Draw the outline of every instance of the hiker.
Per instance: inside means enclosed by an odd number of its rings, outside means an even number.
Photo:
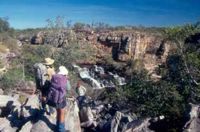
[[[82,102],[86,99],[85,95],[86,93],[86,89],[82,84],[81,86],[81,81],[78,81],[77,85],[75,90],[78,95],[77,99],[79,107],[82,107],[80,106],[84,103]]]
[[[35,71],[36,85],[37,89],[39,89],[40,90],[42,95],[41,99],[42,105],[43,110],[45,111],[46,103],[46,98],[50,84],[50,80],[51,80],[53,74],[54,76],[55,72],[53,65],[54,64],[54,60],[50,58],[45,58],[44,61],[44,63],[36,63],[34,66]]]
[[[64,66],[60,66],[59,68],[59,72],[58,73],[53,75],[51,81],[51,83],[48,94],[48,98],[47,104],[55,108],[56,108],[57,113],[57,117],[56,128],[58,132],[64,132],[65,130],[65,124],[64,126],[65,118],[65,108],[67,104],[66,100],[67,86],[69,87],[69,80],[67,76],[68,75],[68,71]]]
[[[47,101],[46,97],[47,99],[47,94],[50,86],[50,82],[52,77],[55,73],[55,70],[53,66],[54,62],[54,60],[50,58],[45,58],[45,60],[44,64],[46,67],[46,76],[45,74],[46,78],[46,79],[44,87],[41,92],[42,92],[42,106],[45,110],[46,103]]]
[[[76,92],[78,95],[77,99],[79,108],[80,109],[79,114],[81,123],[81,127],[82,127],[89,131],[93,131],[96,126],[96,124],[93,113],[92,112],[91,107],[89,105],[89,101],[88,97],[85,96],[86,92],[86,88],[82,85],[81,86],[81,81],[78,81],[77,85],[75,91],[76,89]]]

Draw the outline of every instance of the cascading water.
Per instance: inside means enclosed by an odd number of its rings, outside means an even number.
[[[94,89],[111,88],[113,88],[117,86],[117,85],[121,86],[126,85],[126,81],[124,77],[122,77],[115,73],[113,73],[109,71],[105,71],[103,67],[95,65],[89,68],[84,67],[82,68],[79,66],[75,64],[73,64],[73,67],[77,70],[80,77],[82,79],[89,83],[93,88]]]

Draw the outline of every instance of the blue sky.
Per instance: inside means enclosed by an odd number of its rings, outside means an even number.
[[[70,20],[73,22],[83,22],[87,23],[98,22],[104,22],[113,25],[129,25],[160,26],[168,26],[181,25],[187,23],[195,22],[200,20],[200,0],[0,0],[0,17],[8,17],[11,27],[22,29],[23,28],[29,28],[42,27],[48,24],[46,21],[48,18],[53,19],[57,16],[64,16],[65,20]]]

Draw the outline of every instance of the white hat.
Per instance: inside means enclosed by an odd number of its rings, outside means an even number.
[[[52,65],[54,62],[54,60],[50,58],[45,58],[45,60],[44,64],[47,65]]]
[[[68,71],[66,67],[65,66],[61,66],[60,65],[58,74],[64,75],[68,75]]]

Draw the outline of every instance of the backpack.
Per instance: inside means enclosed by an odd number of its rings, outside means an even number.
[[[52,76],[50,87],[48,93],[48,102],[50,102],[54,104],[59,104],[63,102],[65,100],[66,94],[67,78],[64,76],[60,74],[56,74]]]
[[[41,63],[38,63],[34,64],[34,69],[36,84],[36,88],[38,89],[42,89],[45,84],[45,83],[47,79],[47,75],[46,77],[47,71],[47,69],[45,65]]]

